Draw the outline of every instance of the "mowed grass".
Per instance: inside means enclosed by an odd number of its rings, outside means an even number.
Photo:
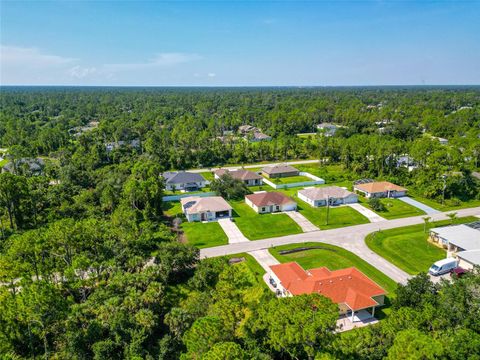
[[[223,230],[220,225],[216,222],[203,223],[199,222],[184,222],[181,226],[187,239],[188,243],[196,247],[201,248],[212,247],[217,246],[224,245],[228,244],[228,238]]]
[[[291,177],[275,178],[268,178],[266,179],[270,181],[277,185],[298,183],[314,181],[314,180],[308,177],[304,176],[289,176]]]
[[[480,206],[480,200],[471,199],[473,200],[461,201],[459,199],[459,203],[455,203],[451,200],[447,199],[444,204],[440,202],[433,199],[429,199],[417,194],[413,192],[409,192],[409,196],[435,209],[443,212],[448,211],[452,211],[467,208]]]
[[[373,251],[401,269],[412,275],[427,271],[434,262],[446,257],[446,251],[428,242],[428,231],[424,232],[424,224],[416,225],[376,232],[368,235],[366,239],[367,246]],[[466,217],[455,220],[455,224],[465,223],[479,220],[474,217]],[[444,221],[439,221],[429,225],[429,228],[441,226],[446,226],[451,224],[449,219]]]
[[[295,196],[295,200],[297,201],[298,211],[314,224],[323,230],[368,223],[370,221],[364,216],[355,210],[348,206],[331,207],[330,206],[327,225],[327,207],[313,207],[299,199],[299,198]]]
[[[258,214],[243,201],[231,201],[230,203],[234,210],[234,220],[242,233],[250,240],[256,240],[268,238],[288,235],[301,233],[302,231],[299,225],[294,222],[287,214]]]
[[[366,198],[360,196],[359,201],[362,205],[375,212],[379,215],[387,219],[394,219],[414,216],[425,215],[425,212],[402,201],[398,199],[388,198],[381,198],[380,200],[384,205],[386,209],[385,211],[375,211],[370,207]]]
[[[291,262],[295,261],[306,270],[321,267],[326,267],[330,270],[337,270],[351,267],[355,267],[383,288],[390,294],[394,293],[397,286],[396,282],[383,273],[354,254],[340,247],[322,243],[306,243],[302,244],[292,244],[270,248],[270,253],[281,263]],[[289,254],[281,255],[279,251],[304,247],[321,247],[321,249],[313,249],[301,251]]]
[[[168,217],[172,218],[177,217],[181,218],[183,222],[180,227],[183,231],[188,243],[199,248],[203,248],[229,244],[228,243],[228,238],[221,227],[217,222],[204,223],[198,222],[187,222],[185,217],[183,214],[180,202],[177,201],[173,202],[163,202],[163,208],[164,214]]]

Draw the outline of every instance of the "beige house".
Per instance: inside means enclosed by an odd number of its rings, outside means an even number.
[[[198,221],[214,221],[223,218],[232,218],[232,208],[222,197],[218,196],[206,197],[192,196],[183,198],[180,200],[184,214],[189,222]]]
[[[360,184],[354,185],[353,189],[354,191],[363,194],[367,198],[395,198],[405,196],[407,193],[407,189],[392,183],[385,181],[379,182],[371,182]]]
[[[340,187],[336,186],[329,186],[327,187],[308,188],[298,191],[298,197],[302,200],[306,202],[313,207],[317,207],[329,205],[338,205],[354,203],[358,202],[358,195]]]
[[[300,172],[299,171],[299,170],[291,166],[284,164],[277,164],[279,165],[267,166],[262,169],[262,175],[263,175],[268,178],[280,178],[285,177],[298,176]]]
[[[254,172],[242,169],[232,170],[223,169],[219,169],[214,172],[214,178],[219,179],[223,175],[228,173],[230,175],[235,179],[238,179],[244,182],[248,186],[258,186],[263,184],[263,177],[259,175]]]
[[[291,211],[296,210],[297,206],[296,202],[289,197],[279,192],[262,192],[260,193],[256,193],[245,196],[245,201],[247,205],[248,205],[258,213],[260,214],[287,211]]]

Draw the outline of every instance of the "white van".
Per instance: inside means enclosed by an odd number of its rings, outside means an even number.
[[[436,262],[430,267],[429,272],[432,275],[436,276],[444,274],[449,272],[455,268],[457,267],[457,260],[454,258],[445,258],[447,259],[440,260]]]

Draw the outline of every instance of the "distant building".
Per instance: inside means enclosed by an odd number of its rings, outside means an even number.
[[[354,203],[358,202],[358,195],[340,187],[336,186],[329,186],[327,187],[316,187],[303,189],[298,191],[298,197],[302,200],[306,202],[313,207],[317,207],[326,206],[327,202],[331,205],[338,205]]]
[[[231,218],[232,214],[232,208],[222,197],[218,196],[206,197],[193,196],[180,199],[182,207],[182,209],[186,217],[189,222],[198,221],[214,221],[223,218]]]
[[[322,133],[326,136],[334,136],[339,127],[339,126],[332,123],[329,123],[326,122],[319,124],[316,126],[319,131],[324,132]]]
[[[141,145],[140,141],[139,139],[136,139],[128,141],[123,141],[111,142],[105,143],[105,148],[107,152],[110,152],[117,149],[124,147],[130,147],[136,149],[140,149]]]
[[[441,145],[448,145],[449,142],[448,139],[443,138],[439,137],[432,136],[434,137],[431,138],[438,140]]]
[[[258,213],[262,214],[267,213],[296,210],[297,206],[296,202],[289,197],[279,192],[259,192],[261,193],[256,193],[245,196],[245,201],[247,205],[248,205]]]
[[[9,172],[15,174],[24,174],[37,175],[41,175],[45,166],[44,160],[40,158],[24,158],[12,161],[11,161],[4,165],[1,172]]]
[[[261,132],[257,131],[252,134],[252,135],[248,137],[248,140],[251,142],[270,141],[273,139],[269,136]]]
[[[234,179],[238,179],[244,182],[248,186],[255,186],[263,184],[263,177],[259,175],[254,172],[242,169],[232,170],[223,169],[219,169],[214,172],[215,179],[219,179],[222,175],[227,174],[231,175]]]
[[[393,198],[405,196],[407,192],[407,189],[389,182],[385,181],[379,182],[371,182],[360,184],[354,185],[353,190],[360,193],[364,194],[365,197],[370,198]]]
[[[203,176],[197,173],[193,173],[182,171],[176,172],[166,172],[161,175],[165,181],[165,189],[169,191],[177,190],[180,191],[195,191],[200,189],[206,186],[207,182]]]
[[[69,129],[69,133],[75,137],[77,137],[81,135],[86,132],[92,131],[94,129],[98,127],[99,123],[98,121],[90,121],[87,125],[83,126],[80,126]]]
[[[299,170],[289,165],[283,164],[276,164],[278,165],[267,166],[262,169],[262,174],[267,177],[270,178],[281,178],[285,177],[298,176],[300,172],[299,171]]]

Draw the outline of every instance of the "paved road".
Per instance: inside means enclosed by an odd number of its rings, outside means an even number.
[[[373,252],[367,247],[364,240],[366,235],[375,231],[383,230],[424,223],[423,216],[412,217],[358,225],[336,229],[310,232],[286,236],[267,239],[233,244],[209,248],[201,249],[200,254],[201,258],[208,257],[213,257],[265,249],[275,246],[297,243],[312,242],[322,242],[342,247],[352,252],[366,261],[396,281],[403,283],[409,278],[409,275],[386,260]],[[464,209],[456,210],[458,217],[471,216],[475,216],[480,214],[480,207]],[[448,219],[445,213],[431,214],[432,221],[444,220]]]
[[[297,211],[286,211],[285,213],[301,227],[303,232],[308,232],[321,230],[319,228],[312,223],[300,213]]]
[[[441,212],[428,206],[414,199],[407,196],[403,196],[405,197],[399,197],[398,199],[421,210],[425,212],[425,213],[429,215],[438,213]]]
[[[224,218],[226,219],[219,219],[218,222],[227,236],[229,244],[245,242],[249,242],[250,240],[246,238],[235,223],[229,218]]]
[[[386,219],[382,217],[373,211],[365,207],[358,203],[347,204],[349,206],[357,211],[368,219],[371,223],[385,221]]]
[[[248,169],[249,168],[256,168],[268,166],[272,166],[278,164],[300,165],[303,164],[318,164],[320,160],[299,160],[297,161],[289,161],[272,163],[262,164],[245,165],[229,166],[222,167],[223,169],[227,169],[232,170],[242,168]],[[196,173],[214,171],[220,168],[216,167],[214,168],[208,168],[192,169],[186,171]]]

